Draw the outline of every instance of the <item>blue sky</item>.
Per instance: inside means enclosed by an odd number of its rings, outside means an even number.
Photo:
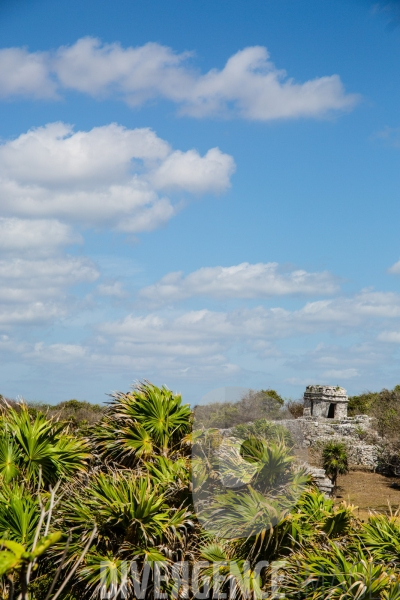
[[[397,4],[352,0],[230,0],[115,1],[3,0],[0,9],[0,394],[54,402],[74,397],[101,403],[112,390],[126,390],[136,380],[146,378],[181,392],[192,404],[213,388],[225,386],[273,387],[287,397],[299,398],[308,382],[341,385],[353,393],[399,384],[400,302],[399,183],[400,135],[400,33]]]

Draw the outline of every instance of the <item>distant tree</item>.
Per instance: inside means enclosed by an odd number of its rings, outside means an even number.
[[[337,442],[331,441],[326,444],[323,449],[322,456],[323,467],[325,470],[327,475],[331,480],[334,487],[336,487],[338,475],[346,474],[349,470],[348,465],[348,455],[346,447],[342,442]]]

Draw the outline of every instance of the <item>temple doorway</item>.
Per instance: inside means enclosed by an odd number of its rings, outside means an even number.
[[[330,403],[329,407],[328,412],[327,418],[332,418],[332,420],[335,416],[335,403]]]

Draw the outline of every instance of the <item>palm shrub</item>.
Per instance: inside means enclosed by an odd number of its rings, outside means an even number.
[[[82,484],[78,489],[75,485],[73,491],[58,510],[58,522],[73,533],[69,548],[67,566],[76,562],[83,547],[87,544],[91,535],[95,532],[91,549],[77,572],[75,580],[75,588],[81,592],[86,589],[90,595],[100,593],[99,583],[100,567],[109,572],[108,576],[121,584],[121,561],[136,559],[141,567],[147,562],[178,560],[190,540],[189,532],[192,528],[190,516],[185,508],[174,508],[169,505],[167,495],[157,484],[155,479],[127,470],[110,470],[106,473],[94,473],[86,485]],[[127,585],[131,586],[133,582],[130,578]],[[58,552],[62,552],[62,546]]]
[[[286,597],[301,600],[323,600],[327,598],[335,600],[379,600],[392,591],[398,580],[398,573],[393,569],[388,569],[386,565],[375,561],[373,557],[360,547],[350,550],[338,543],[329,542],[323,545],[309,545],[292,554],[286,562],[282,571],[282,577],[279,591],[285,591]]]
[[[383,514],[372,514],[366,523],[363,523],[359,536],[364,545],[373,555],[377,559],[389,563],[400,564],[400,512],[399,510],[389,515]]]
[[[147,381],[139,384],[129,393],[117,393],[113,397],[106,415],[96,429],[92,437],[93,443],[100,453],[103,460],[110,460],[125,466],[132,467],[141,459],[146,459],[156,454],[167,457],[181,449],[181,441],[191,431],[191,411],[189,405],[183,403],[180,395],[176,394],[164,387],[159,388]]]
[[[35,532],[39,522],[41,509],[40,502],[37,494],[29,490],[26,484],[22,483],[11,482],[10,484],[3,483],[0,490],[0,538],[12,540],[24,545],[33,543]]]
[[[19,477],[36,483],[39,478],[45,485],[54,484],[58,479],[70,477],[87,469],[90,456],[88,445],[83,439],[78,439],[69,433],[68,428],[64,425],[47,418],[44,414],[40,413],[33,417],[29,414],[28,407],[24,404],[19,404],[18,409],[10,408],[2,413],[0,420],[0,474],[6,482]]]
[[[178,395],[145,382],[129,393],[115,395],[102,422],[93,429],[90,438],[95,459],[89,463],[89,451],[86,442],[60,424],[37,413],[28,415],[23,407],[0,415],[0,537],[6,540],[0,552],[0,581],[3,585],[3,598],[21,595],[32,562],[29,592],[31,600],[45,600],[58,593],[63,600],[101,600],[103,583],[112,591],[109,597],[120,600],[124,585],[128,598],[137,598],[136,575],[160,560],[166,567],[166,589],[168,598],[176,597],[178,591],[172,587],[173,561],[187,560],[200,570],[200,585],[210,585],[209,598],[218,592],[213,578],[216,573],[220,580],[220,591],[235,600],[254,600],[267,592],[271,598],[282,592],[287,599],[321,600],[325,598],[345,600],[400,600],[400,535],[398,515],[372,515],[366,524],[358,523],[353,514],[353,507],[342,504],[337,506],[310,485],[308,477],[295,466],[291,441],[264,419],[236,436],[224,437],[216,429],[191,433],[191,414]],[[326,454],[330,467],[326,467],[332,478],[343,470],[343,452],[332,446]],[[200,495],[207,526],[194,513],[190,491],[192,466],[198,469],[193,486]],[[61,477],[59,491],[62,501],[54,502],[54,473]],[[35,537],[44,541],[45,556],[34,555]],[[192,438],[201,451],[191,460],[188,454]],[[154,571],[150,571],[147,597],[153,597]],[[257,561],[277,562],[260,572]],[[51,589],[53,577],[62,563],[57,585]],[[137,563],[137,571],[125,570],[126,562]],[[51,523],[48,518],[52,505],[54,514]],[[231,488],[220,483],[236,482]],[[86,476],[79,475],[87,468]]]
[[[209,474],[205,477],[200,473],[200,482],[195,476],[196,502],[196,509],[201,522],[218,538],[252,538],[252,543],[258,545],[259,540],[266,540],[275,527],[288,515],[309,481],[309,477],[296,466],[293,457],[283,441],[267,444],[260,438],[250,437],[242,443],[234,438],[225,438],[214,454],[212,448],[209,458],[205,447],[202,461],[203,465],[209,459]],[[207,434],[203,442],[207,443],[209,439]]]
[[[338,475],[346,474],[349,470],[348,465],[348,455],[346,447],[344,443],[340,442],[330,441],[324,447],[322,453],[322,463],[327,475],[331,480],[334,487],[336,487],[337,479]]]

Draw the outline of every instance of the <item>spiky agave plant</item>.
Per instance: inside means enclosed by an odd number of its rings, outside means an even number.
[[[191,431],[191,411],[189,405],[183,404],[181,396],[172,392],[165,387],[160,388],[148,382],[141,382],[130,393],[118,393],[114,395],[109,407],[107,414],[96,429],[92,437],[93,443],[104,459],[113,461],[129,467],[134,466],[139,459],[147,459],[156,454],[167,457],[180,448],[181,441]]]

